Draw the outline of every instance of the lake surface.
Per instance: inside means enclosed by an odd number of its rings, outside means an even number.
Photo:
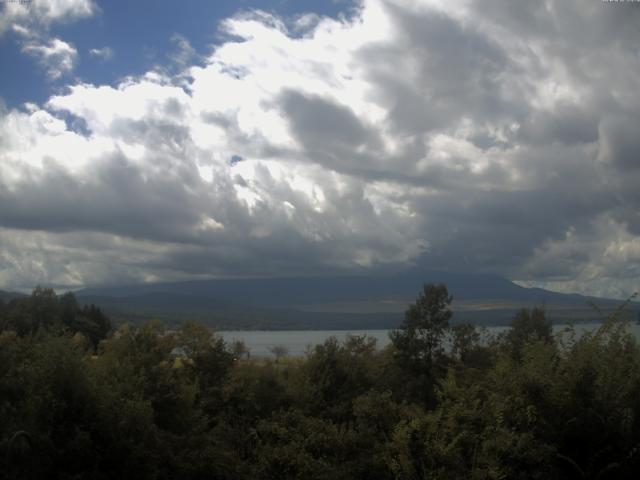
[[[217,332],[227,342],[239,340],[244,342],[252,356],[266,357],[273,356],[271,349],[277,346],[281,346],[286,348],[289,356],[302,356],[316,345],[324,343],[329,337],[335,337],[340,341],[346,340],[347,335],[368,336],[376,339],[378,348],[384,348],[390,343],[389,334],[390,330],[336,330],[272,331],[223,331]],[[574,325],[576,333],[579,335],[596,328],[601,324],[593,323],[578,323]],[[488,327],[484,329],[487,335],[495,335],[509,328],[501,326],[499,327]],[[640,325],[634,323],[629,327],[636,337],[640,340]],[[563,325],[553,325],[554,333],[560,332],[567,326]]]

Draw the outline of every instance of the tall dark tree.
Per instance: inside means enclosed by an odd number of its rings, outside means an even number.
[[[548,343],[552,342],[553,336],[551,319],[548,319],[544,308],[535,306],[533,309],[523,308],[517,312],[511,323],[511,327],[506,336],[507,345],[514,357],[519,357],[522,347],[528,342],[538,340]]]
[[[106,338],[112,327],[110,320],[97,306],[93,305],[83,306],[76,314],[72,325],[73,329],[85,335],[89,340],[95,349],[99,342]]]
[[[449,327],[449,323],[452,313],[449,307],[452,300],[445,285],[441,284],[425,284],[415,303],[409,307],[405,314],[405,318],[399,329],[392,331],[390,335],[393,344],[397,351],[398,356],[402,357],[405,362],[420,367],[430,368],[434,361],[443,352],[442,340]]]
[[[399,366],[417,380],[412,389],[414,392],[412,396],[418,395],[420,399],[429,403],[433,398],[434,379],[444,372],[443,364],[444,356],[443,340],[449,328],[449,321],[452,316],[450,308],[452,297],[444,284],[429,284],[424,285],[414,304],[409,307],[405,314],[405,319],[398,329],[391,331],[390,336],[394,349],[394,356]]]

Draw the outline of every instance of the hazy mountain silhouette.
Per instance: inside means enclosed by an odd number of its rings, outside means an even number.
[[[197,297],[199,302],[210,301],[258,306],[283,306],[353,301],[380,300],[387,298],[415,298],[423,283],[434,282],[445,283],[456,300],[493,300],[568,303],[584,300],[583,296],[576,294],[568,295],[537,288],[524,288],[502,277],[495,275],[431,272],[413,273],[384,276],[369,276],[310,277],[230,279],[222,279],[95,288],[84,289],[76,292],[79,297],[96,296],[123,298],[154,294],[169,294],[188,297],[192,300]]]
[[[483,274],[472,274],[414,270],[396,275],[227,279],[91,288],[81,290],[75,293],[81,301],[95,303],[113,314],[131,318],[194,318],[227,328],[377,328],[396,326],[400,321],[403,312],[416,297],[424,283],[434,282],[445,283],[454,298],[455,320],[489,324],[506,324],[517,308],[545,304],[558,320],[569,318],[576,320],[593,319],[595,312],[588,306],[589,298],[576,294],[563,294],[538,288],[525,288],[497,275]],[[622,302],[606,299],[594,299],[597,304],[606,309]]]
[[[7,302],[14,299],[19,298],[25,297],[26,295],[20,293],[1,290],[0,291],[0,300]]]

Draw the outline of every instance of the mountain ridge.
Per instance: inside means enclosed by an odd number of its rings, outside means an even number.
[[[196,318],[211,324],[234,327],[234,317],[242,327],[269,328],[276,326],[283,328],[321,328],[330,324],[332,328],[340,327],[343,319],[343,328],[370,328],[374,325],[392,328],[399,324],[408,305],[414,301],[424,283],[445,283],[453,297],[454,322],[467,321],[484,324],[507,324],[517,309],[543,304],[558,321],[593,319],[595,314],[588,302],[593,301],[601,307],[609,310],[622,302],[616,300],[590,297],[577,294],[565,294],[537,288],[526,288],[495,274],[473,274],[415,270],[393,275],[259,278],[198,280],[182,282],[166,282],[138,285],[88,288],[75,292],[81,301],[92,302],[115,314],[167,318]]]
[[[417,269],[389,275],[358,275],[344,276],[213,279],[83,288],[74,292],[80,303],[97,305],[116,320],[137,322],[155,318],[174,323],[188,319],[200,321],[219,329],[348,329],[393,328],[399,325],[408,306],[413,303],[425,283],[445,283],[453,297],[452,308],[454,312],[453,323],[468,322],[484,325],[507,325],[517,309],[544,305],[553,321],[559,323],[569,321],[595,321],[600,314],[590,306],[590,302],[596,303],[606,314],[623,302],[618,300],[555,292],[539,288],[526,288],[496,274],[458,273]],[[0,291],[0,297],[8,301],[23,294]],[[639,305],[634,303],[630,309],[636,311]]]
[[[333,276],[321,277],[305,276],[265,278],[242,278],[199,280],[176,282],[164,282],[130,285],[86,288],[76,291],[76,296],[130,297],[148,293],[169,293],[202,296],[232,303],[237,300],[264,305],[282,305],[378,299],[385,297],[394,298],[400,296],[414,299],[424,283],[444,283],[455,300],[492,299],[567,302],[590,298],[576,293],[566,294],[538,288],[523,287],[503,277],[492,274],[472,274],[431,271],[416,273],[412,272],[404,274],[367,276]],[[595,298],[607,302],[615,300],[601,298]]]

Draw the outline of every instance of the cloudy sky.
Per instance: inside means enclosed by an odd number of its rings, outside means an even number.
[[[0,289],[29,289],[38,283],[63,287],[231,276],[317,275],[396,271],[408,268],[497,273],[514,280],[557,290],[624,297],[640,287],[640,3],[591,0],[514,1],[510,0],[341,0],[296,0],[96,2],[92,0],[2,0],[0,14]]]

